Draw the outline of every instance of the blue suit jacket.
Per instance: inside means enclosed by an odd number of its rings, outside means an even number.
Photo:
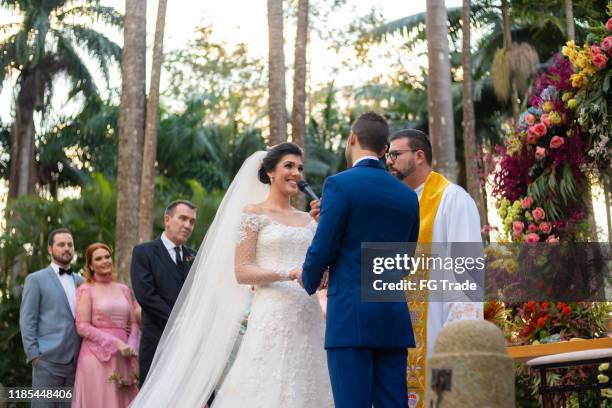
[[[330,266],[325,343],[325,348],[344,347],[398,348],[414,347],[414,338],[408,308],[406,302],[361,302],[361,242],[417,242],[419,228],[419,205],[416,193],[388,173],[378,161],[367,159],[360,162],[354,167],[329,178],[325,182],[322,196],[320,220],[317,230],[305,259],[302,276],[304,287],[310,295],[316,291],[326,267]]]

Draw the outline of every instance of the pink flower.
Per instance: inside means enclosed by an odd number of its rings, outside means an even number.
[[[542,232],[545,234],[550,234],[551,230],[552,232],[552,227],[551,223],[547,222],[542,222],[539,227],[541,232]]]
[[[528,143],[532,144],[536,144],[538,139],[537,135],[529,130],[528,132],[527,139]]]
[[[513,221],[512,225],[513,233],[516,236],[520,235],[523,232],[524,228],[524,223],[520,221]]]
[[[552,149],[556,149],[560,147],[564,144],[564,139],[561,137],[556,135],[554,136],[553,136],[550,142],[550,148]]]
[[[535,156],[537,160],[540,160],[546,157],[546,149],[543,147],[538,146],[536,147]]]
[[[538,207],[532,211],[532,215],[536,222],[544,219],[545,218],[545,214],[544,210],[540,207]]]
[[[551,243],[559,243],[559,239],[554,235],[551,235],[547,238],[546,242]]]
[[[601,47],[606,51],[608,51],[612,50],[612,36],[606,36],[608,37],[604,38],[601,44]]]
[[[535,116],[529,113],[525,115],[525,122],[526,120],[527,124],[532,125],[535,123]]]
[[[540,116],[540,120],[547,128],[550,127],[551,127],[551,121],[547,113],[545,113]]]
[[[521,207],[522,209],[526,209],[530,208],[533,203],[533,199],[530,196],[526,196],[521,202]]]
[[[538,228],[536,224],[532,223],[530,223],[528,227],[528,232],[532,233],[536,233],[538,230]]]
[[[607,31],[612,31],[612,17],[607,21],[605,26],[606,26]]]
[[[598,45],[594,44],[592,45],[591,46],[591,50],[592,56],[599,54],[601,54],[602,50]]]
[[[543,123],[539,123],[531,127],[530,128],[530,129],[533,128],[533,133],[534,133],[539,137],[546,135],[547,131],[547,126]]]
[[[592,61],[594,66],[595,65],[598,69],[602,69],[605,68],[607,63],[608,59],[604,54],[597,54],[592,56]]]
[[[538,234],[534,233],[528,233],[526,237],[526,242],[529,243],[535,243],[540,241]]]

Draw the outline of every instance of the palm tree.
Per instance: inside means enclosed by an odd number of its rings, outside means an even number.
[[[0,31],[10,34],[0,44],[0,86],[15,74],[18,89],[15,104],[15,120],[12,126],[10,155],[9,198],[34,193],[37,177],[34,112],[46,112],[53,89],[53,80],[63,73],[70,81],[69,96],[84,95],[86,105],[91,106],[99,102],[98,89],[79,51],[86,51],[107,81],[111,61],[120,61],[121,51],[119,46],[92,27],[98,21],[115,28],[122,27],[122,17],[113,8],[100,5],[98,1],[87,2],[71,0],[42,1],[26,0],[0,0],[0,5],[16,14],[21,22],[2,25]]]
[[[293,81],[293,105],[291,118],[292,128],[292,141],[303,148],[305,144],[306,122],[305,104],[306,100],[306,52],[308,40],[309,8],[309,0],[299,0],[298,4],[297,21],[297,28],[295,44],[294,76]]]
[[[462,57],[463,79],[463,132],[465,163],[467,183],[467,189],[469,193],[475,201],[480,215],[481,222],[485,222],[486,218],[486,212],[483,203],[483,198],[481,192],[481,187],[479,169],[479,160],[475,130],[474,107],[472,87],[473,87],[472,75],[470,18],[471,10],[470,0],[463,0],[462,29],[463,34],[462,39]]]
[[[428,77],[429,81],[428,88],[429,130],[433,149],[433,167],[452,181],[457,181],[457,167],[455,154],[454,123],[451,89],[451,77],[446,9],[443,0],[427,0],[427,10],[426,23],[428,58]]]
[[[269,81],[268,85],[269,93],[269,111],[270,131],[269,144],[274,145],[287,140],[287,120],[286,99],[285,76],[284,46],[283,33],[283,13],[282,0],[268,0],[269,55],[268,68]]]
[[[567,31],[567,37],[568,41],[575,41],[575,28],[574,23],[573,4],[572,0],[565,0],[564,5],[565,3],[565,12]]]
[[[160,79],[163,56],[163,42],[166,10],[167,6],[167,0],[159,0],[153,51],[149,97],[147,105],[145,132],[145,140],[143,158],[143,165],[140,198],[139,242],[151,239],[153,231],[154,220],[153,220],[155,188],[155,168],[157,144],[157,135],[159,120],[159,95]]]
[[[118,169],[117,178],[116,257],[116,266],[119,279],[125,282],[129,282],[129,264],[133,247],[138,241],[139,204],[145,117],[145,68],[146,46],[146,0],[126,0],[124,38],[124,46],[122,56],[122,90],[119,123]]]

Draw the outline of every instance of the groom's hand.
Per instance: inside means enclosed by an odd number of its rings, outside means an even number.
[[[326,269],[326,270],[324,273],[318,288],[317,290],[320,290],[327,289],[328,285],[329,277],[329,269]]]
[[[314,200],[310,202],[310,205],[311,209],[309,213],[313,219],[318,222],[319,221],[320,211],[320,200]]]
[[[303,288],[302,275],[302,270],[301,268],[297,268],[291,271],[291,276],[292,280],[296,280],[301,287]]]

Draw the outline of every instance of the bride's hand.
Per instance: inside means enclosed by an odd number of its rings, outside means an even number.
[[[318,290],[327,289],[328,285],[329,277],[329,269],[326,269],[321,280]]]
[[[296,280],[303,288],[302,277],[302,269],[300,268],[295,268],[291,270],[289,274],[291,280]]]

